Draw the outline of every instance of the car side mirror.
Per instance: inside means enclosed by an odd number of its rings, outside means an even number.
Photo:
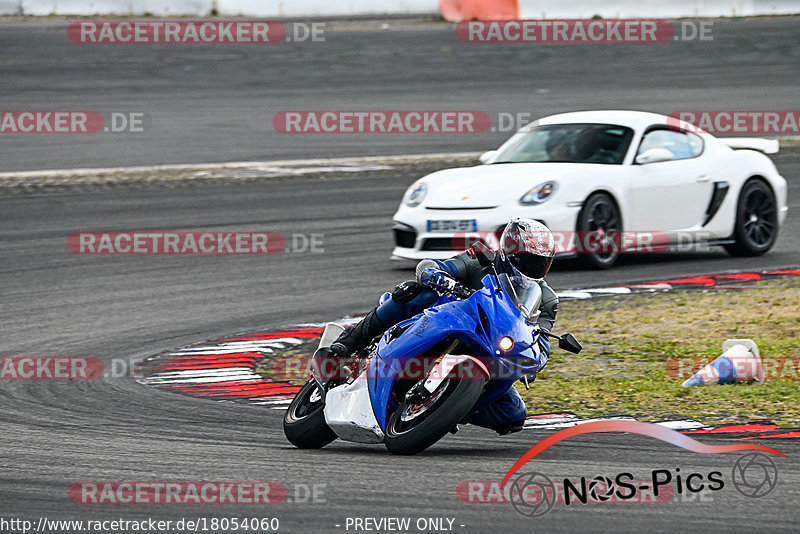
[[[578,341],[571,333],[568,333],[560,336],[558,345],[560,349],[567,351],[571,353],[576,354],[580,353],[583,347]]]
[[[493,264],[496,256],[496,252],[490,249],[484,242],[478,241],[472,247],[473,251],[475,252],[476,258],[482,267],[487,267]]]
[[[479,158],[480,163],[485,164],[486,164],[491,160],[497,155],[497,150],[489,150],[491,151],[484,152]]]
[[[652,148],[636,156],[635,161],[639,165],[646,164],[667,161],[672,160],[674,156],[672,152],[664,148]]]

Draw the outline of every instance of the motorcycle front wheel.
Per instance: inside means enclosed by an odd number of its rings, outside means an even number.
[[[401,455],[411,455],[421,452],[438,441],[453,429],[459,422],[465,418],[480,396],[485,382],[478,377],[457,379],[451,376],[466,376],[468,373],[460,373],[457,368],[436,390],[424,399],[412,402],[402,402],[390,417],[385,434],[385,445],[391,453]]]
[[[317,382],[311,378],[294,397],[284,416],[283,423],[284,434],[289,441],[298,448],[309,449],[318,449],[334,441],[338,437],[326,423],[324,415],[324,395]]]

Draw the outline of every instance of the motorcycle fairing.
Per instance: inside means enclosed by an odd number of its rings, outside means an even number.
[[[364,443],[381,443],[384,438],[383,430],[375,417],[369,392],[367,376],[372,366],[368,365],[361,375],[352,381],[333,388],[326,393],[324,412],[326,424],[343,440]]]
[[[438,303],[412,318],[398,324],[403,333],[394,338],[390,330],[381,337],[376,354],[368,366],[372,371],[367,373],[368,390],[375,417],[381,428],[385,433],[392,390],[408,359],[420,356],[448,338],[455,338],[467,344],[476,356],[490,365],[491,381],[474,408],[478,409],[504,395],[516,380],[527,374],[534,374],[546,364],[547,359],[536,342],[538,335],[538,325],[528,323],[522,319],[519,311],[506,293],[501,289],[492,274],[483,278],[484,288],[476,292],[469,299],[452,301],[444,296]],[[505,353],[499,349],[499,340],[506,335],[514,340],[513,348]]]

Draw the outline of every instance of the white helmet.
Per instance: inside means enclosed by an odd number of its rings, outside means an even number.
[[[551,231],[541,222],[526,218],[515,218],[508,223],[502,234],[500,241],[500,251],[505,262],[514,272],[509,274],[517,274],[529,279],[540,280],[545,277],[549,270],[555,254],[555,240]]]

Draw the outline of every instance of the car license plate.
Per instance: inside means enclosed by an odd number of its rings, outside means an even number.
[[[477,222],[473,219],[465,219],[461,220],[427,220],[427,232],[444,232],[477,231]]]

